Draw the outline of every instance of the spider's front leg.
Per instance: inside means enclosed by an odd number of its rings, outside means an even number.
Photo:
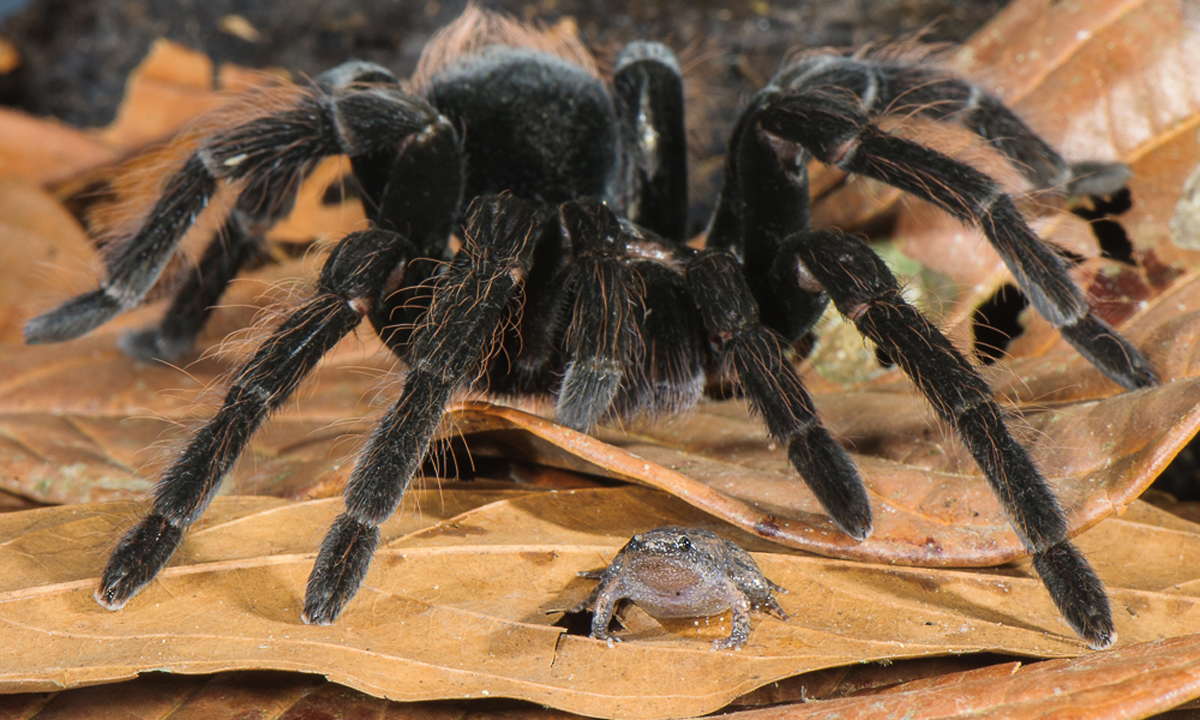
[[[145,361],[158,360],[174,362],[186,355],[228,286],[241,270],[261,250],[263,228],[275,223],[266,217],[255,221],[244,210],[236,208],[230,217],[209,243],[193,272],[187,273],[186,278],[158,325],[128,332],[119,339],[119,346],[129,356]]]
[[[871,508],[864,484],[852,460],[821,423],[811,399],[789,358],[787,342],[777,333],[759,322],[758,306],[736,259],[726,251],[710,250],[698,254],[687,266],[687,280],[693,296],[698,300],[706,331],[718,344],[722,364],[732,369],[753,410],[762,417],[772,435],[785,445],[789,459],[839,529],[857,540],[867,539],[872,530]]]
[[[677,411],[694,406],[702,392],[704,376],[701,323],[681,272],[691,251],[641,228],[622,224],[609,208],[596,201],[566,202],[560,209],[560,222],[571,247],[571,259],[560,274],[554,305],[571,305],[562,342],[567,362],[558,394],[557,422],[587,433],[607,415],[630,418]],[[552,315],[567,316],[565,309]]]
[[[389,209],[409,218],[410,238],[379,228],[351,234],[338,245],[323,266],[315,296],[295,311],[268,337],[237,373],[220,409],[193,437],[156,483],[150,512],[116,547],[103,574],[95,599],[108,608],[119,609],[161,570],[180,543],[187,528],[203,513],[225,476],[265,418],[283,404],[329,349],[358,325],[363,317],[376,315],[394,289],[423,281],[424,271],[412,272],[412,265],[441,254],[428,247],[436,230],[447,225],[457,210],[461,174],[455,134],[445,124],[435,124],[391,149],[390,167],[395,176],[389,187],[398,197],[420,196],[420,207],[407,207],[403,201],[388,203]],[[250,177],[250,184],[269,184],[269,178]],[[430,197],[422,193],[431,187],[441,191]]]
[[[513,195],[478,198],[469,209],[464,245],[437,284],[430,307],[411,337],[405,359],[407,367],[401,396],[377,426],[360,455],[345,492],[345,511],[337,517],[323,542],[308,581],[303,618],[307,624],[331,624],[359,589],[380,538],[379,525],[395,512],[428,451],[433,435],[454,392],[479,377],[484,361],[498,341],[501,322],[528,271],[536,240],[536,211]]]
[[[334,248],[321,273],[317,294],[294,312],[260,346],[256,353],[238,370],[218,413],[200,428],[155,486],[151,511],[119,543],[108,562],[94,597],[101,605],[116,611],[161,570],[179,545],[187,528],[198,519],[215,495],[220,483],[266,416],[281,406],[322,357],[343,337],[357,326],[372,304],[378,302],[387,281],[414,254],[407,241],[391,232],[375,229],[349,235]]]
[[[395,157],[405,142],[424,133],[454,136],[454,132],[428,103],[403,92],[388,71],[368,63],[350,63],[322,76],[311,91],[292,88],[268,90],[239,105],[232,127],[210,134],[163,185],[161,195],[129,234],[114,239],[117,250],[107,263],[109,273],[99,289],[76,297],[28,322],[24,331],[27,343],[59,342],[82,336],[121,313],[137,306],[158,280],[180,242],[223,184],[232,184],[239,192],[229,217],[204,254],[197,275],[183,286],[161,327],[125,338],[122,346],[137,357],[159,357],[177,354],[194,338],[214,301],[253,252],[258,236],[292,209],[300,184],[320,159],[334,155]]]
[[[952,426],[984,472],[1055,603],[1070,626],[1093,648],[1107,648],[1115,638],[1110,605],[1102,584],[1085,558],[1067,539],[1067,524],[1059,503],[1026,451],[1012,436],[986,382],[937,328],[903,299],[898,283],[884,262],[861,241],[838,231],[808,231],[795,234],[781,249],[782,256],[798,258],[807,273],[826,289],[839,311],[892,358],[919,388],[941,418]]]

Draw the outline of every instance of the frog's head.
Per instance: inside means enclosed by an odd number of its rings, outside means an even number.
[[[708,531],[691,528],[673,527],[662,527],[633,537],[626,546],[626,551],[645,556],[657,556],[677,558],[685,558],[697,553],[696,540],[716,537]]]

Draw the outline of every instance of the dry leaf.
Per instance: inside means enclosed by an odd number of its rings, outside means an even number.
[[[335,500],[293,503],[266,498],[220,498],[195,528],[169,567],[119,614],[103,610],[90,597],[112,537],[134,520],[129,503],[74,506],[0,516],[0,564],[11,569],[0,581],[0,619],[6,650],[0,680],[8,690],[45,690],[126,678],[143,669],[203,674],[234,668],[304,670],[393,700],[506,695],[597,716],[654,718],[709,712],[757,686],[804,671],[867,660],[986,650],[1032,656],[1072,656],[1082,649],[1027,566],[985,571],[937,571],[832,560],[793,553],[727,528],[722,531],[754,550],[764,573],[790,591],[779,600],[794,619],[787,623],[756,614],[750,643],[740,652],[712,652],[708,645],[729,619],[706,626],[674,621],[667,629],[631,611],[627,641],[612,647],[553,627],[554,609],[572,606],[586,595],[592,584],[575,573],[602,566],[629,536],[663,523],[717,526],[688,506],[654,491],[625,488],[561,492],[421,491],[409,498],[408,509],[384,525],[382,545],[362,590],[335,625],[308,627],[298,621],[303,589],[319,534],[341,508]],[[1200,582],[1191,559],[1200,555],[1200,528],[1139,504],[1122,517],[1103,524],[1078,539],[1111,590],[1121,643],[1145,642],[1200,631]],[[1149,559],[1145,549],[1169,544],[1179,552]]]
[[[113,163],[119,155],[89,134],[56,121],[34,118],[24,113],[6,108],[0,108],[0,175],[26,178],[43,185],[59,182],[74,177],[80,173]]]
[[[845,717],[865,717],[886,712],[893,705],[909,710],[905,717],[961,717],[968,702],[978,717],[1026,717],[1061,709],[1070,718],[1082,712],[1109,717],[1139,718],[1154,715],[1197,693],[1193,683],[1197,636],[1133,646],[1074,661],[1049,661],[1023,665],[1012,661],[990,665],[977,655],[858,665],[803,674],[740,698],[736,704],[780,705],[790,701],[785,717],[826,717],[825,712],[842,712]],[[321,717],[367,717],[395,720],[442,718],[450,720],[503,717],[509,720],[576,720],[582,716],[539,706],[496,699],[394,703],[307,675],[264,671],[240,671],[204,677],[150,673],[128,682],[58,692],[16,694],[0,699],[0,713],[23,720],[83,720],[119,716],[189,718],[234,717],[246,711],[281,720]],[[762,720],[782,714],[783,707],[760,712],[728,712],[721,716],[738,720]],[[1134,684],[1119,675],[1139,672],[1151,681]],[[1025,701],[1011,709],[1008,700],[1015,689]],[[829,699],[847,695],[860,695],[843,703],[831,704]],[[1064,693],[1064,674],[1070,679],[1069,691]],[[972,701],[978,690],[984,695],[980,702]],[[995,703],[998,691],[1006,694]]]
[[[0,283],[0,345],[21,343],[21,328],[27,319],[41,310],[45,301],[49,299],[48,288],[64,267],[78,270],[87,268],[89,276],[95,256],[80,225],[56,199],[28,179],[16,175],[0,177],[0,236],[5,239],[0,245],[0,268],[10,268]]]
[[[190,720],[246,717],[279,720],[315,720],[321,718],[371,718],[379,720],[469,720],[503,717],[507,720],[578,720],[580,716],[542,707],[505,700],[442,701],[419,703],[394,703],[307,675],[261,671],[247,671],[199,677],[153,673],[128,682],[53,693],[22,694],[0,698],[0,717],[16,720],[107,720],[115,717]]]
[[[338,503],[286,504],[271,500],[219,500],[186,542],[174,564],[121,614],[106,614],[89,599],[107,547],[137,512],[131,504],[90,506],[0,517],[2,566],[20,569],[0,582],[3,649],[2,676],[15,688],[49,688],[127,676],[149,668],[202,673],[235,666],[302,669],[393,697],[507,695],[601,715],[651,717],[712,711],[750,688],[812,668],[886,658],[988,649],[1030,655],[1065,655],[1082,651],[1026,565],[983,571],[943,571],[866,565],[805,556],[724,528],[758,553],[767,575],[793,590],[782,602],[797,618],[787,625],[760,616],[743,654],[708,653],[706,642],[726,631],[630,618],[635,641],[610,649],[551,627],[547,603],[574,604],[589,588],[572,573],[600,566],[633,533],[671,522],[716,526],[712,519],[665,495],[637,489],[536,493],[451,490],[418,493],[385,528],[390,543],[346,617],[330,629],[300,626],[297,609],[314,548]],[[1121,157],[1135,166],[1134,207],[1125,217],[1141,266],[1136,271],[1089,259],[1078,276],[1172,383],[1121,395],[1038,318],[1010,353],[1017,359],[988,371],[989,381],[1020,417],[1017,428],[1051,478],[1076,532],[1127,506],[1197,429],[1200,382],[1194,358],[1200,314],[1196,255],[1175,228],[1188,226],[1186,187],[1200,159],[1196,102],[1177,82],[1193,64],[1195,36],[1181,18],[1187,3],[1150,0],[1080,4],[1019,0],[959,57],[1072,157]],[[852,449],[871,490],[877,526],[870,543],[851,544],[835,532],[785,460],[738,403],[707,403],[690,416],[597,441],[516,411],[468,403],[452,416],[474,449],[658,486],[753,533],[826,554],[917,564],[989,565],[1022,553],[976,467],[895,372],[872,372],[848,388],[810,373],[826,421]],[[0,334],[0,461],[6,486],[28,496],[61,502],[141,495],[161,454],[210,410],[195,398],[246,351],[238,346],[180,369],[135,364],[115,351],[116,332],[153,321],[156,307],[140,311],[79,342],[45,349],[14,344],[21,320],[94,281],[90,248],[60,210],[7,214],[12,268],[56,266],[74,274],[64,287],[62,270],[20,274],[0,300],[11,321]],[[223,490],[297,496],[333,494],[344,483],[358,438],[394,395],[393,362],[366,330],[342,345],[313,381],[259,437]],[[1197,631],[1197,580],[1185,559],[1197,557],[1195,529],[1134,506],[1078,538],[1113,590],[1122,644]],[[1193,646],[1182,642],[1091,655],[1100,671],[1057,666],[1015,691],[1037,703],[1070,676],[1096,714],[1154,712],[1195,694]],[[909,248],[928,247],[958,284],[940,300],[953,332],[962,337],[972,308],[1005,277],[958,224],[934,216],[912,219]],[[111,142],[142,143],[217,97],[201,86],[200,75],[144,69],[133,84],[122,122],[148,117],[149,126],[109,128]],[[91,138],[38,125],[55,139],[0,151],[1,169],[55,182],[114,155]],[[312,278],[317,257],[241,280],[202,341],[206,348],[251,323],[265,291],[288,277]],[[1009,671],[993,669],[925,689],[899,688],[886,707],[933,713],[961,693],[973,693],[977,713],[997,712],[987,694]],[[319,220],[297,219],[277,236],[298,241],[351,226],[362,216],[319,201],[346,170],[332,163],[301,204]],[[1052,216],[1038,232],[1089,256],[1096,248],[1078,221]],[[133,100],[175,94],[180,111],[158,116]],[[1132,697],[1123,674],[1145,670],[1159,683]],[[12,185],[16,197],[42,202],[29,185]],[[1113,46],[1147,48],[1135,55],[1105,55]],[[662,688],[663,667],[679,676],[678,687]],[[1029,704],[1034,713],[1071,705]]]
[[[729,720],[789,720],[859,718],[871,715],[886,706],[889,715],[921,720],[968,716],[973,718],[1060,717],[1142,718],[1162,712],[1200,694],[1200,636],[1194,635],[1137,645],[1072,660],[1050,661],[1023,666],[1017,662],[906,684],[877,695],[826,701],[810,706],[750,711],[727,714]]]
[[[112,147],[134,150],[168,139],[194,117],[218,106],[229,98],[220,98],[213,91],[213,68],[211,60],[203,53],[160,39],[154,43],[146,57],[132,72],[127,82],[125,97],[112,124],[98,134],[104,143]]]
[[[226,102],[230,97],[214,91],[212,65],[206,56],[162,39],[155,44],[147,58],[131,73],[124,102],[114,123],[99,133],[69,127],[52,119],[34,118],[18,111],[0,108],[0,176],[19,176],[44,186],[60,183],[113,164],[130,153],[153,143],[167,140],[195,117]],[[243,89],[263,74],[223,69],[219,76],[223,87]]]

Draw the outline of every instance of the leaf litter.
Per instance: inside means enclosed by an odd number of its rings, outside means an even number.
[[[304,669],[388,697],[507,695],[606,716],[659,717],[716,709],[750,688],[809,669],[868,660],[987,650],[1045,658],[1082,653],[1023,560],[986,571],[880,567],[789,551],[756,538],[765,533],[788,544],[832,556],[928,565],[996,564],[1021,553],[973,465],[895,372],[882,372],[845,386],[808,374],[823,416],[864,468],[880,528],[869,543],[856,547],[839,537],[740,403],[707,403],[691,416],[595,441],[514,410],[467,403],[453,419],[483,450],[661,487],[711,514],[649,490],[630,488],[478,495],[454,485],[417,494],[388,525],[389,547],[372,569],[371,591],[332,629],[298,625],[298,604],[313,549],[338,503],[221,498],[161,578],[119,615],[104,613],[89,597],[109,542],[137,513],[128,502],[9,514],[4,551],[34,546],[11,557],[20,568],[0,600],[6,619],[55,665],[8,676],[11,690],[95,683],[162,667],[190,673],[237,667]],[[1119,156],[1135,167],[1133,210],[1123,216],[1139,265],[1128,271],[1096,258],[1081,265],[1078,277],[1094,296],[1106,278],[1124,283],[1111,311],[1171,384],[1120,395],[1036,317],[987,379],[1020,418],[1019,429],[1063,499],[1076,532],[1119,512],[1077,539],[1112,589],[1122,645],[1094,662],[1129,662],[1129,644],[1194,632],[1196,583],[1182,559],[1195,556],[1195,527],[1152,512],[1133,500],[1196,430],[1197,255],[1172,239],[1168,226],[1199,156],[1196,100],[1169,88],[1170,72],[1194,54],[1195,33],[1184,33],[1179,1],[1103,2],[1082,16],[1074,3],[1016,2],[960,53],[958,62],[1008,100],[1073,157]],[[162,449],[176,442],[207,409],[195,398],[237,359],[237,349],[205,357],[183,369],[137,365],[115,351],[115,332],[148,322],[150,307],[81,342],[49,349],[18,346],[18,322],[0,329],[0,412],[6,488],[54,503],[139,496],[148,486]],[[659,624],[633,613],[635,641],[608,651],[553,627],[545,610],[574,604],[588,589],[573,573],[600,567],[631,534],[676,521],[709,526],[753,549],[768,575],[793,590],[782,602],[797,618],[787,625],[756,615],[753,640],[741,654],[700,654],[723,630]],[[224,491],[301,498],[338,493],[357,440],[392,392],[384,378],[394,362],[366,334],[348,341],[297,400],[258,437]],[[21,226],[21,214],[5,213],[30,240],[6,267],[38,267],[4,303],[44,306],[63,296],[61,266],[76,274],[91,267],[91,245],[78,227]],[[271,268],[240,284],[205,339],[211,344],[251,321],[283,277],[311,277],[311,261]],[[906,253],[923,260],[921,246],[946,256],[971,237],[959,225],[928,217],[914,204],[901,214]],[[974,275],[949,275],[951,333],[1005,276],[984,262]],[[628,673],[632,666],[695,673],[694,691],[674,706]],[[1108,61],[1103,49],[1149,36],[1157,38],[1140,58]],[[1053,119],[1092,102],[1091,125],[1072,127],[1073,147]],[[32,198],[50,175],[8,180],[11,190]],[[1072,29],[1050,54],[1019,45]],[[1100,91],[1063,95],[1084,71]],[[1154,686],[1161,696],[1184,700],[1190,684]],[[315,650],[330,651],[337,661],[302,667]],[[1067,221],[1061,233],[1048,236],[1078,238],[1079,224]],[[357,217],[337,209],[332,220],[353,225]],[[577,693],[571,671],[594,684]],[[745,531],[718,524],[710,514],[726,518]],[[1183,639],[1169,652],[1192,653]],[[1150,127],[1141,137],[1123,128]]]
[[[626,487],[568,491],[418,491],[383,529],[383,544],[359,595],[332,627],[310,627],[298,621],[303,590],[318,535],[341,508],[336,499],[296,503],[270,498],[218,498],[169,567],[119,614],[103,610],[91,597],[113,535],[134,521],[136,504],[86,504],[9,514],[0,519],[0,564],[11,569],[0,581],[0,616],[7,642],[0,684],[8,691],[41,691],[127,679],[146,669],[205,674],[232,669],[281,669],[315,673],[369,693],[399,700],[495,696],[514,697],[594,716],[658,718],[710,712],[761,685],[805,671],[854,662],[984,651],[1035,657],[1075,656],[1084,648],[1062,621],[1027,563],[985,570],[934,570],[836,560],[790,551],[721,525],[675,498],[646,489]],[[630,611],[631,639],[613,648],[554,626],[556,611],[585,598],[591,585],[575,573],[602,566],[630,536],[664,523],[714,527],[752,550],[765,574],[789,590],[779,601],[795,619],[787,623],[756,614],[751,642],[740,652],[712,652],[710,642],[728,632],[728,617],[697,626],[681,621],[663,627]],[[1200,580],[1192,561],[1200,551],[1200,528],[1140,503],[1077,539],[1110,589],[1121,647],[1200,631]],[[670,668],[670,683],[657,673],[630,673],[629,667]],[[1170,548],[1147,557],[1145,547]]]

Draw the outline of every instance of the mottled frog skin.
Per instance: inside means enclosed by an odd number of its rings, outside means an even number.
[[[733,628],[730,637],[713,642],[713,650],[742,648],[749,636],[751,606],[773,613],[786,622],[788,617],[771,593],[787,591],[765,578],[748,552],[708,530],[679,527],[662,527],[633,537],[619,552],[607,569],[580,574],[601,581],[588,598],[574,609],[575,613],[592,608],[593,614],[591,637],[608,641],[610,645],[620,640],[607,631],[618,602],[630,600],[653,617],[661,619],[712,616],[732,610]]]

